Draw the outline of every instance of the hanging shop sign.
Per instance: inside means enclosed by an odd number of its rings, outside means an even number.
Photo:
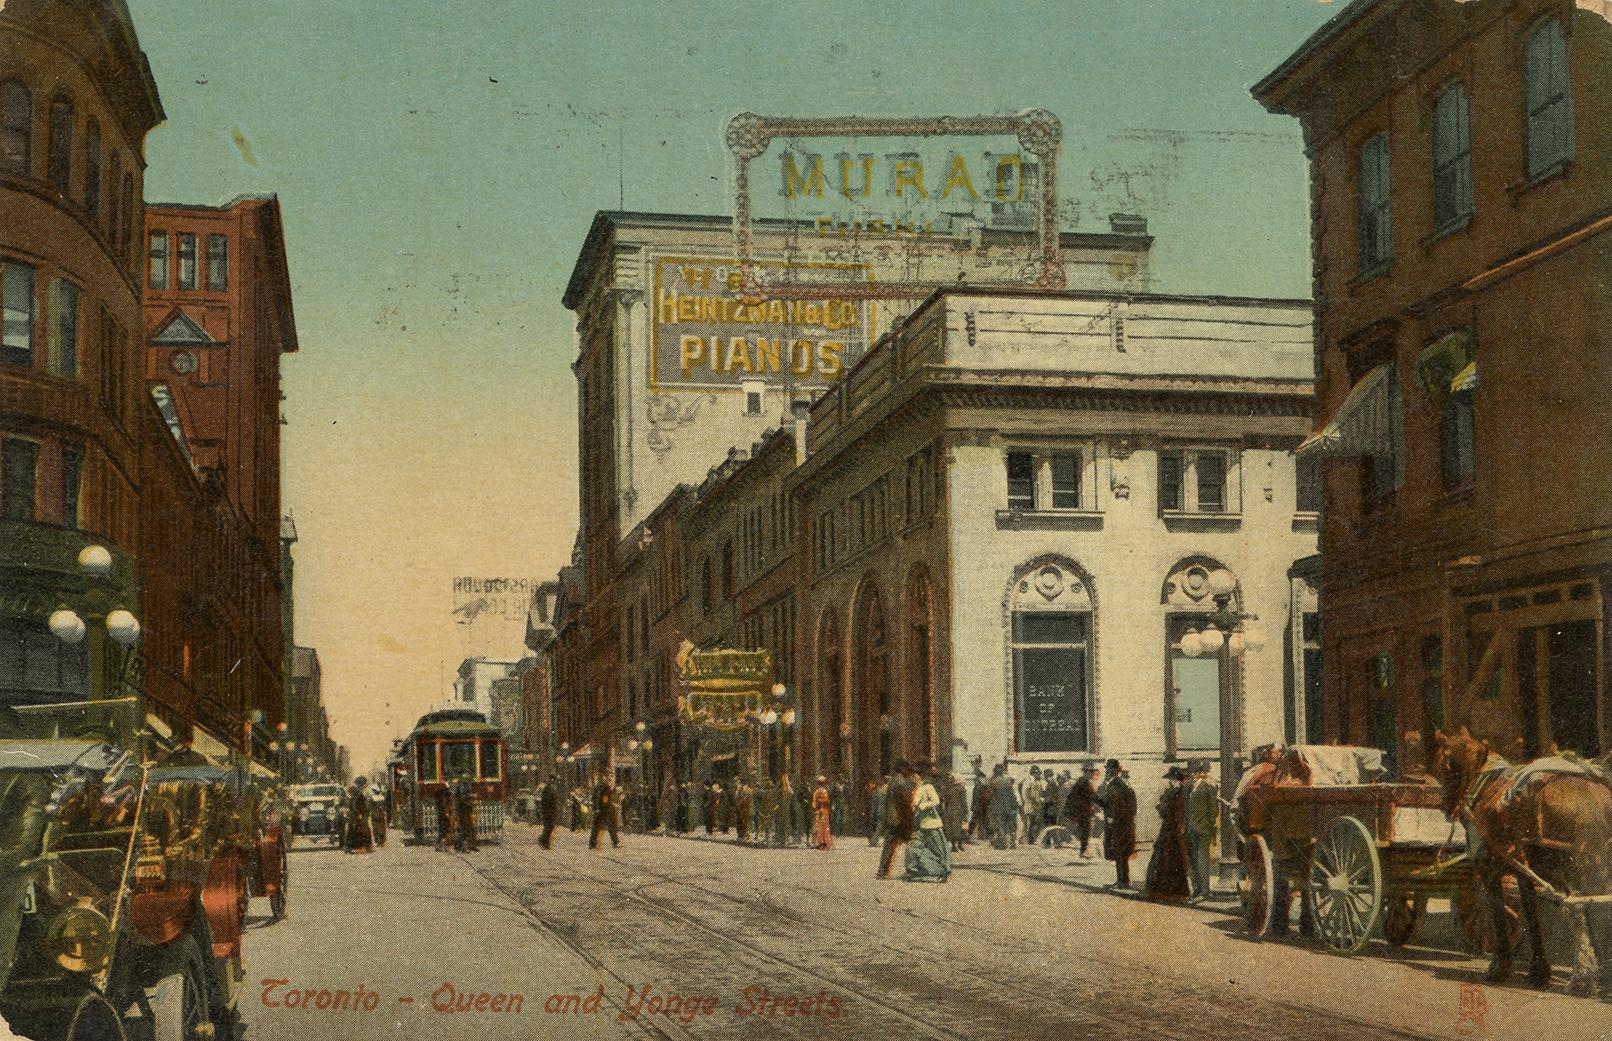
[[[764,710],[772,681],[772,661],[767,650],[748,651],[717,649],[707,651],[689,650],[680,654],[679,661],[686,692],[680,699],[679,710],[684,719],[727,732],[741,730],[750,717]]]

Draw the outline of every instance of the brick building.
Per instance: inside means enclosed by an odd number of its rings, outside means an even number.
[[[1263,106],[1301,120],[1310,168],[1319,396],[1323,425],[1305,449],[1326,460],[1322,598],[1326,737],[1382,746],[1409,759],[1426,753],[1431,726],[1468,726],[1507,756],[1529,757],[1556,745],[1593,755],[1612,748],[1606,642],[1612,561],[1612,438],[1607,437],[1605,388],[1612,383],[1612,310],[1612,116],[1604,83],[1612,60],[1612,27],[1596,6],[1547,0],[1355,0],[1253,89]]]
[[[152,462],[183,460],[195,479],[168,481],[163,495],[147,502],[146,539],[163,554],[146,566],[146,584],[160,595],[166,636],[150,644],[148,667],[174,695],[186,685],[203,696],[194,715],[210,737],[239,748],[246,719],[258,713],[252,754],[265,759],[286,709],[284,584],[280,464],[280,356],[298,348],[279,205],[273,196],[238,198],[222,206],[154,205],[147,207],[145,225],[144,369],[150,400],[164,421],[155,428],[174,444],[153,450]]]
[[[0,349],[0,701],[25,703],[129,693],[138,682],[138,654],[109,639],[105,618],[116,609],[130,611],[142,621],[137,558],[141,486],[140,253],[144,136],[165,116],[126,6],[119,0],[70,4],[15,0],[0,6]],[[58,639],[46,619],[61,609],[72,611],[85,626],[76,641]],[[79,554],[96,545],[108,551],[110,565],[86,571]]]

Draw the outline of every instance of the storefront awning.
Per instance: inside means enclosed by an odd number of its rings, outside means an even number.
[[[1474,360],[1465,366],[1451,381],[1449,387],[1449,392],[1453,394],[1477,389],[1478,380],[1477,362]]]
[[[1386,362],[1371,370],[1357,382],[1331,419],[1298,446],[1297,453],[1318,456],[1353,457],[1371,455],[1391,455],[1395,449],[1394,422],[1393,365]]]

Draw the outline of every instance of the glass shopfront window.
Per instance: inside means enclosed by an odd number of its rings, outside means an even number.
[[[1019,752],[1085,751],[1088,747],[1088,658],[1091,616],[1089,612],[1054,611],[1021,611],[1013,613],[1012,628],[1016,747]]]

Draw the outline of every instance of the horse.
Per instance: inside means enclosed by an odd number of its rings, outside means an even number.
[[[1471,846],[1495,927],[1495,950],[1486,977],[1491,984],[1507,980],[1512,970],[1512,937],[1504,925],[1503,879],[1508,875],[1516,880],[1530,937],[1531,956],[1528,979],[1537,988],[1549,987],[1552,968],[1545,954],[1537,901],[1541,895],[1561,905],[1565,918],[1576,934],[1574,970],[1567,989],[1574,994],[1590,993],[1598,971],[1602,996],[1612,996],[1612,940],[1607,903],[1579,903],[1565,898],[1612,895],[1612,788],[1601,778],[1585,774],[1548,773],[1521,787],[1514,784],[1523,768],[1511,765],[1463,729],[1454,736],[1435,731],[1433,775],[1442,783],[1445,814],[1467,824],[1476,841]]]

